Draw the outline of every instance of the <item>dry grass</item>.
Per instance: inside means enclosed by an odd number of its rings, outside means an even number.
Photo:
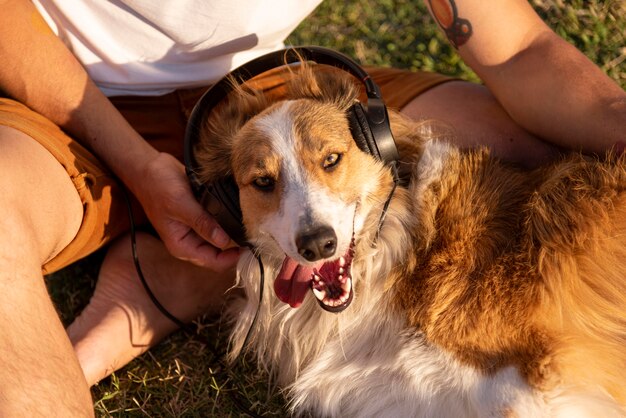
[[[226,343],[224,332],[209,319],[203,317],[196,335],[190,336],[182,332],[176,333],[153,349],[92,389],[97,416],[131,417],[136,416],[163,417],[229,417],[242,415],[229,395],[234,394],[264,416],[285,416],[284,400],[279,391],[270,384],[268,376],[242,361],[233,371],[239,376],[233,379],[217,361],[211,347],[223,349]],[[293,44],[316,44],[331,47],[350,54],[363,63],[429,70],[460,76],[469,80],[476,80],[476,76],[463,63],[445,40],[427,14],[421,0],[397,0],[333,2],[326,0],[312,16],[299,27],[288,41]],[[622,0],[596,1],[532,0],[533,4],[550,26],[580,49],[622,86],[626,86],[626,3]],[[98,253],[48,278],[49,288],[63,321],[67,324],[85,305],[93,289],[102,255]]]

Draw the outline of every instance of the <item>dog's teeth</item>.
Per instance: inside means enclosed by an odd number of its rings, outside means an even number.
[[[342,257],[340,257],[339,262],[340,266],[343,266],[341,267],[345,266],[345,259],[342,255]]]
[[[338,272],[341,276],[344,272],[344,268],[342,267],[340,267],[338,271]]]
[[[323,290],[319,290],[315,288],[312,288],[313,292],[316,298],[322,301],[324,301],[324,300],[326,296],[326,292]]]
[[[350,277],[346,277],[346,280],[343,282],[342,283],[341,287],[344,292],[349,293],[352,287],[352,283]]]
[[[338,280],[341,282],[339,283],[344,283],[345,279],[344,281],[344,276],[340,274],[338,277]]]
[[[315,284],[317,284],[322,286],[324,285],[324,281],[322,281],[321,277],[319,275],[315,274],[314,273],[312,277]]]

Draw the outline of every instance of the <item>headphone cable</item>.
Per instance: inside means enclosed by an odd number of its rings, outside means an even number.
[[[137,274],[147,294],[152,302],[160,312],[182,330],[194,338],[198,338],[198,334],[194,332],[193,328],[178,318],[170,312],[162,305],[149,286],[142,271],[137,251],[135,222],[129,195],[124,185],[118,182],[127,206],[130,225],[131,250],[134,264]],[[253,253],[258,260],[260,271],[260,288],[259,303],[255,315],[246,335],[242,349],[246,347],[258,317],[263,296],[264,278],[264,267],[260,255]],[[223,362],[219,353],[215,347],[206,341],[202,341],[211,351],[218,363],[232,379],[236,386],[239,393],[244,393],[240,383],[239,378],[231,367]],[[239,410],[253,418],[261,418],[262,416],[254,412],[248,407],[242,404],[241,400],[230,391],[227,391],[231,400]],[[209,367],[209,371],[214,379],[218,379],[215,374]],[[241,358],[239,355],[237,361]]]

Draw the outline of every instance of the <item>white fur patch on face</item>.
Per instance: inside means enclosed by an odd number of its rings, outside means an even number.
[[[270,234],[278,243],[284,252],[291,258],[302,264],[311,264],[299,255],[295,242],[296,237],[302,228],[324,225],[330,226],[334,230],[337,237],[337,246],[336,257],[343,255],[348,250],[353,234],[353,223],[356,203],[343,201],[331,190],[316,179],[314,175],[305,169],[304,162],[318,157],[302,152],[298,145],[299,139],[294,128],[294,119],[291,109],[293,102],[287,101],[272,112],[260,118],[255,122],[258,129],[270,139],[272,149],[276,151],[281,161],[280,180],[282,193],[279,211],[264,218],[260,225],[260,232]]]

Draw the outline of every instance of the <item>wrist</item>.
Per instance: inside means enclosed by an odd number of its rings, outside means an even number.
[[[174,157],[170,154],[159,152],[153,149],[154,152],[136,159],[132,168],[123,171],[124,178],[118,174],[124,183],[143,205],[147,202],[154,202],[159,201],[158,204],[164,204],[160,197],[155,194],[155,190],[159,190],[166,189],[173,184],[178,184],[181,178],[185,176],[183,165]]]
[[[146,190],[146,182],[150,181],[152,167],[159,158],[161,153],[155,149],[141,138],[139,138],[138,142],[119,159],[110,168],[120,179],[135,196],[141,195],[142,190]]]
[[[125,185],[134,192],[141,184],[145,175],[147,165],[158,156],[159,152],[153,147],[134,129],[109,100],[93,83],[88,82],[86,87],[82,105],[75,109],[70,119],[64,128],[79,138],[84,145],[92,150]]]

